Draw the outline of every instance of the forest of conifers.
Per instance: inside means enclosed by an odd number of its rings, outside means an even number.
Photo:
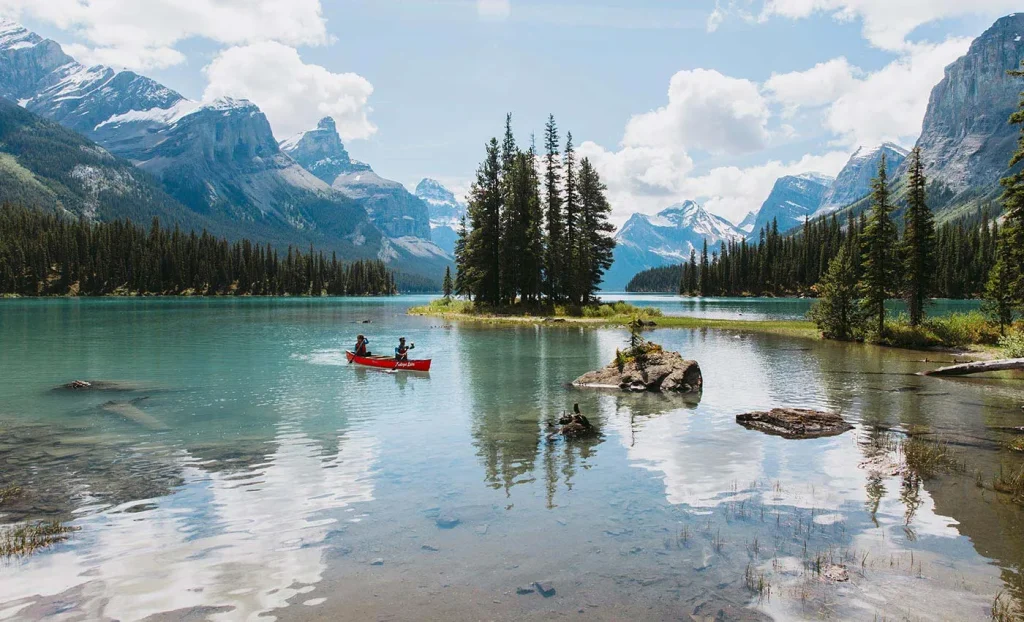
[[[344,264],[311,248],[305,253],[290,246],[282,257],[270,245],[262,246],[245,239],[232,243],[208,234],[162,228],[155,218],[149,230],[127,221],[94,223],[10,205],[0,206],[0,295],[184,295],[287,295],[318,296],[389,295],[396,292],[394,275],[381,260],[362,260]]]
[[[858,236],[864,225],[864,217],[858,220],[849,219],[842,227],[839,219],[834,216],[805,223],[800,235],[782,235],[776,227],[762,232],[758,242],[734,241],[691,254],[691,260],[686,264],[661,267],[637,273],[627,286],[627,292],[666,292],[706,296],[755,296],[814,295],[813,286],[818,282],[850,234]],[[934,283],[934,296],[942,298],[979,298],[984,291],[987,278],[994,263],[998,229],[997,223],[989,219],[987,211],[983,210],[979,218],[945,224],[936,228],[934,255],[937,267]]]

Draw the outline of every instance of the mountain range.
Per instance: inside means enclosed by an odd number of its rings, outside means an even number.
[[[929,203],[939,222],[976,214],[980,207],[996,200],[1001,192],[999,180],[1008,173],[1008,165],[1019,139],[1019,128],[1008,123],[1009,116],[1017,110],[1024,85],[1019,79],[1007,75],[1007,71],[1018,68],[1024,56],[1024,13],[1002,17],[971,44],[968,53],[947,67],[943,79],[932,91],[917,147],[921,150],[928,182]],[[808,219],[836,214],[843,218],[869,208],[872,179],[877,175],[880,157],[884,154],[897,205],[903,201],[903,178],[907,169],[909,152],[893,142],[857,149],[835,180],[813,172],[779,178],[766,201],[736,225],[705,232],[700,224],[677,226],[670,236],[650,236],[652,217],[635,213],[617,233],[616,261],[602,285],[607,290],[621,290],[638,268],[645,269],[678,263],[706,239],[712,247],[731,237],[757,241],[762,230],[776,222],[781,233],[793,229]]]
[[[694,201],[685,201],[664,210],[653,216],[637,213],[633,214],[616,235],[616,247],[614,251],[614,263],[604,276],[603,289],[620,292],[632,277],[639,271],[661,266],[681,263],[688,260],[691,250],[701,252],[704,241],[708,243],[710,250],[715,250],[720,242],[745,238],[745,234],[728,221],[709,212]]]
[[[438,181],[431,179],[423,179],[416,187],[414,194],[427,204],[430,221],[432,241],[448,253],[453,255],[458,230],[461,224],[461,219],[467,215],[467,205],[456,198],[455,194],[445,187]]]
[[[279,144],[263,112],[250,101],[226,98],[204,103],[195,102],[142,75],[101,66],[85,67],[66,54],[55,41],[44,39],[13,22],[0,19],[0,96],[16,103],[28,113],[53,121],[91,141],[109,156],[131,162],[176,205],[158,208],[141,202],[130,215],[138,219],[177,213],[176,222],[231,237],[243,235],[278,244],[312,244],[345,258],[382,258],[402,272],[438,280],[451,258],[431,241],[427,205],[398,183],[379,177],[370,166],[350,160],[331,120],[325,119],[313,130]],[[120,202],[93,209],[80,201],[65,201],[61,207],[86,218],[115,218],[128,216]],[[7,151],[18,162],[32,154]]]

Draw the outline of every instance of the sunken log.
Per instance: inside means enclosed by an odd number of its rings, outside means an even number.
[[[613,362],[602,369],[585,374],[574,381],[572,385],[582,388],[592,388],[675,393],[698,393],[702,391],[703,379],[698,362],[684,359],[679,353],[659,350],[647,354],[641,367],[636,360],[629,360],[620,366],[618,362]]]
[[[955,365],[944,367],[929,371],[920,372],[919,375],[928,376],[961,376],[989,372],[1013,370],[1024,370],[1024,358],[1018,358],[1016,359],[1004,359],[992,361],[975,362]]]
[[[760,431],[767,434],[779,436],[789,439],[804,439],[825,437],[838,435],[854,428],[839,415],[834,413],[794,408],[778,408],[765,412],[753,412],[735,416],[737,423],[749,429]]]

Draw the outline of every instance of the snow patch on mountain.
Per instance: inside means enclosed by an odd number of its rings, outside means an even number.
[[[654,215],[636,213],[631,216],[616,235],[615,260],[610,270],[606,273],[602,289],[620,291],[636,273],[651,268],[687,261],[691,251],[701,251],[705,240],[712,251],[721,243],[744,239],[745,233],[723,218],[710,213],[695,201],[685,201],[669,207]]]

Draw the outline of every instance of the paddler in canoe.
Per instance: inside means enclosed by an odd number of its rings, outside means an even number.
[[[363,335],[361,334],[357,336],[357,340],[353,352],[355,355],[363,357],[368,357],[373,354],[368,349],[369,340]]]
[[[406,337],[400,337],[399,344],[395,349],[395,360],[401,362],[408,361],[408,354],[409,350],[414,349],[415,345],[414,343],[406,346]]]

